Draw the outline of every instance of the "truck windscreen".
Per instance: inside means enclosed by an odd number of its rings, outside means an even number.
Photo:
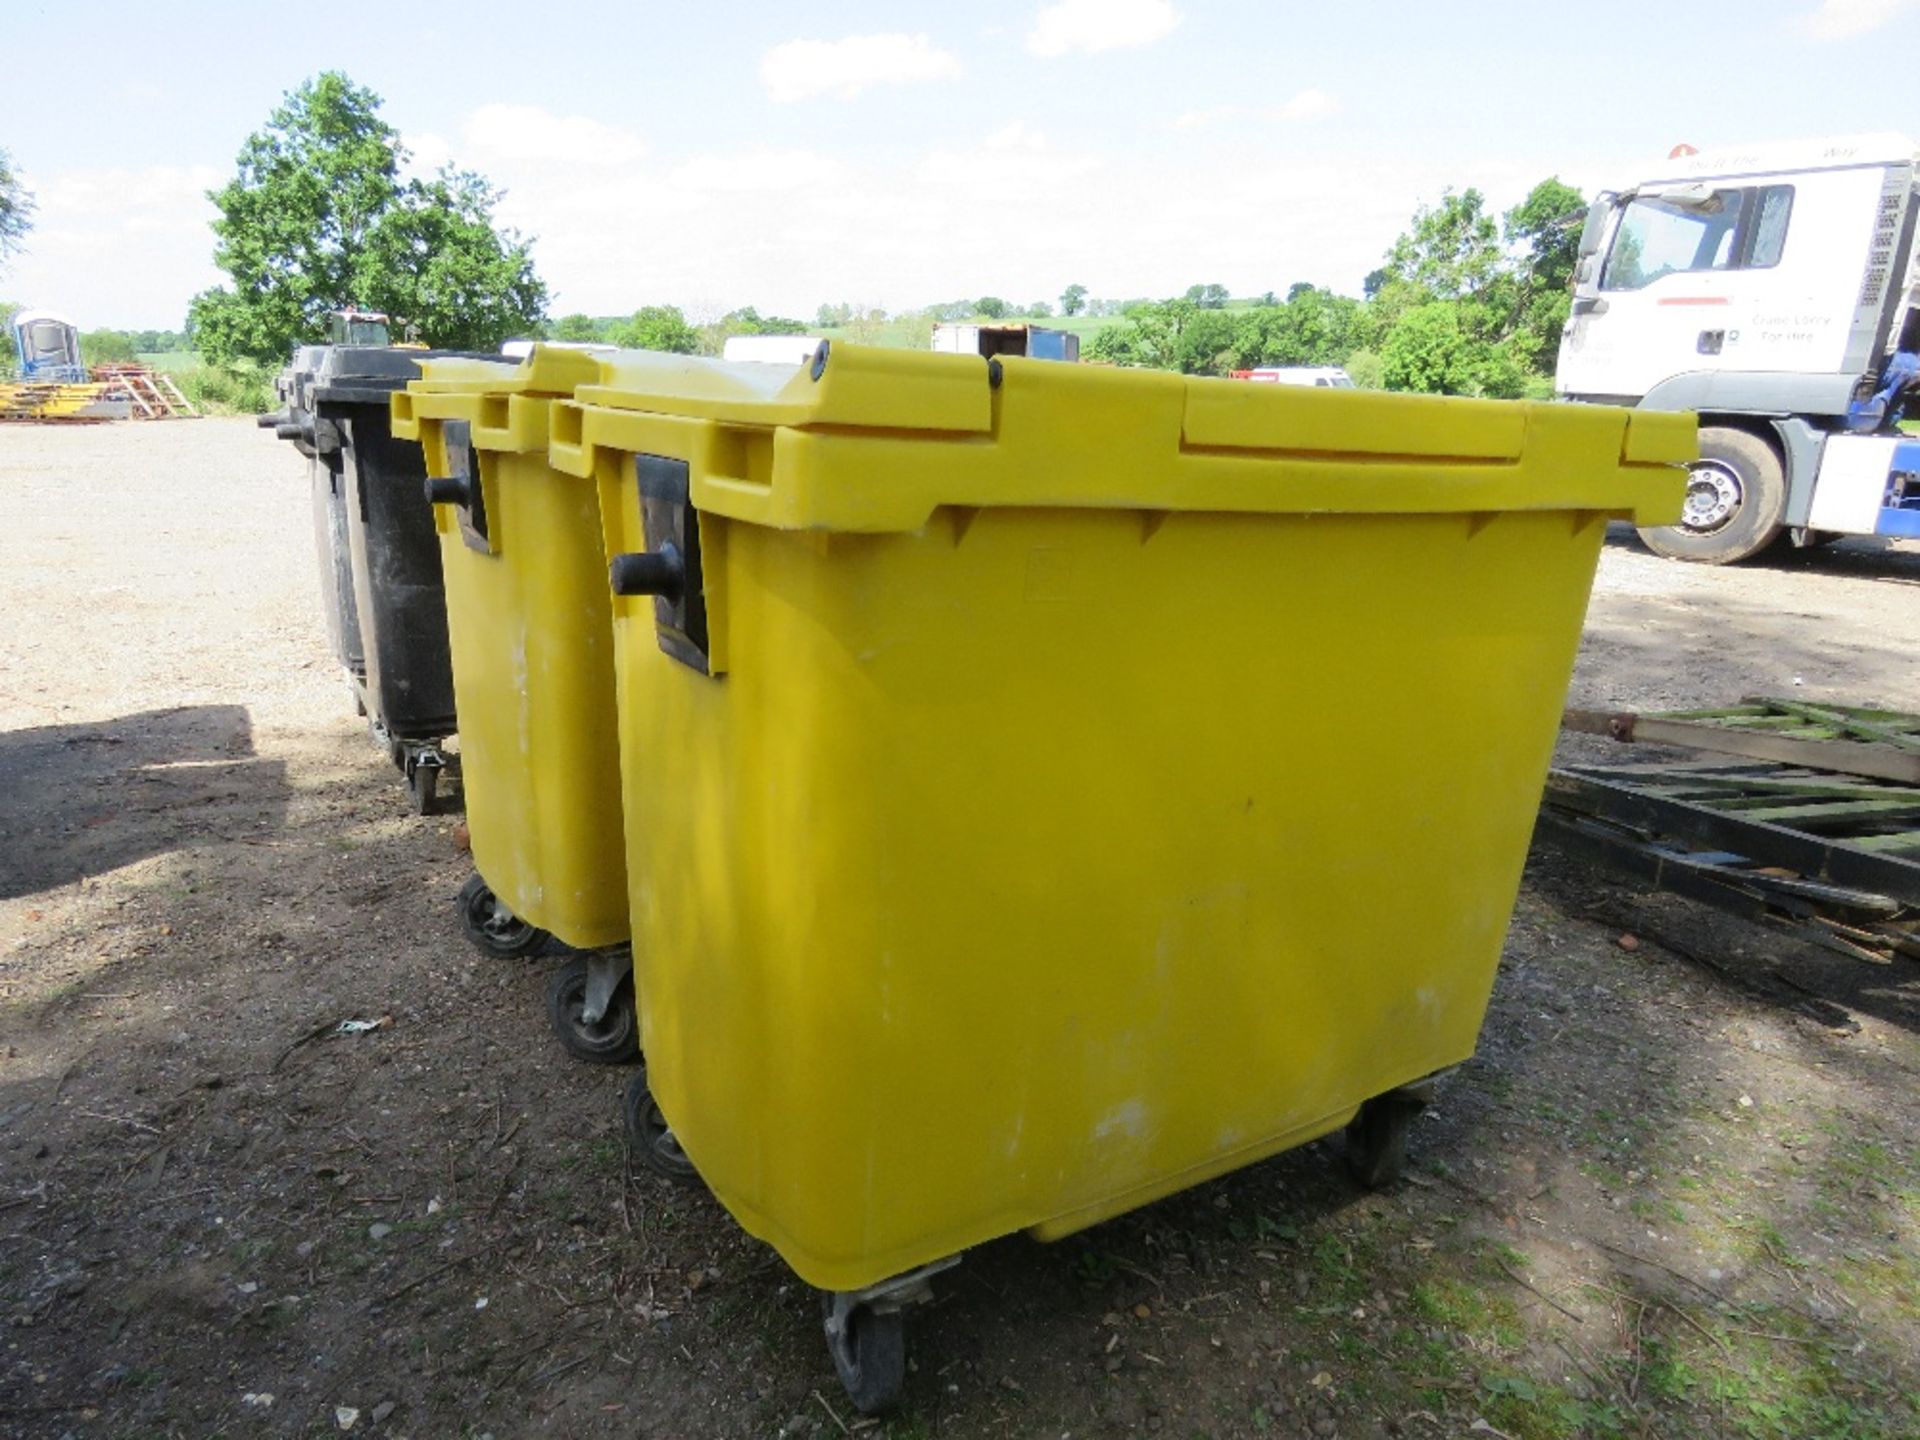
[[[1790,184],[1710,190],[1689,188],[1685,193],[1638,195],[1629,203],[1615,231],[1602,276],[1603,290],[1638,290],[1671,273],[1767,267],[1777,264],[1784,247],[1794,191]]]

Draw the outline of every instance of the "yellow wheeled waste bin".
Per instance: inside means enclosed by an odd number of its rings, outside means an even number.
[[[467,935],[490,954],[531,954],[551,935],[577,951],[549,977],[547,1001],[556,1033],[569,1053],[588,1061],[623,1064],[638,1055],[618,774],[610,616],[595,486],[547,464],[549,403],[598,373],[592,358],[575,349],[540,347],[520,363],[463,358],[422,361],[421,377],[391,399],[394,433],[423,443],[443,563],[455,690],[464,700],[461,741],[470,842],[476,870],[458,899]]]
[[[1265,386],[1160,373],[833,346],[796,371],[633,354],[602,357],[602,379],[553,407],[554,466],[598,481],[612,587],[628,862],[645,1061],[630,1107],[647,1143],[687,1158],[728,1211],[826,1295],[826,1330],[840,1376],[863,1411],[889,1404],[902,1384],[901,1308],[966,1247],[1022,1228],[1049,1240],[1345,1126],[1363,1178],[1391,1178],[1426,1080],[1472,1055],[1518,883],[1608,518],[1663,524],[1678,512],[1694,422],[1662,414]]]

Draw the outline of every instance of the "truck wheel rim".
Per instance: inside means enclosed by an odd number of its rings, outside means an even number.
[[[1682,526],[1691,532],[1708,533],[1723,527],[1740,508],[1743,498],[1741,479],[1732,468],[1719,461],[1710,460],[1697,463],[1689,468],[1689,482],[1683,506]]]

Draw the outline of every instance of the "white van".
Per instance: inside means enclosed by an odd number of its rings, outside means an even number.
[[[1355,388],[1354,383],[1344,369],[1339,367],[1261,367],[1253,369],[1231,372],[1231,377],[1255,382],[1325,388]]]

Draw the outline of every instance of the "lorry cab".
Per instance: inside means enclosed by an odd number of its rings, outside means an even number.
[[[362,311],[348,307],[327,312],[328,344],[333,346],[386,347],[391,345],[391,323],[388,315],[378,312]]]
[[[1915,322],[1916,145],[1902,135],[1873,135],[1676,155],[1628,188],[1601,193],[1589,211],[1579,248],[1571,313],[1560,346],[1555,388],[1563,399],[1697,413],[1703,449],[1681,526],[1646,532],[1647,543],[1659,553],[1717,562],[1747,558],[1787,535],[1802,545],[1841,532],[1902,533],[1903,516],[1881,517],[1881,509],[1903,510],[1909,485],[1905,471],[1879,471],[1849,440],[1894,438],[1901,407],[1920,367],[1920,322]],[[1822,466],[1833,484],[1848,489],[1847,504],[1819,503]]]

